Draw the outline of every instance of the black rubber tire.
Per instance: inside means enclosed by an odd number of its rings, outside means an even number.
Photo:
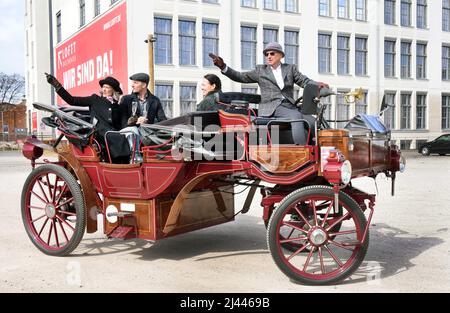
[[[269,228],[267,234],[267,239],[268,247],[275,263],[282,272],[292,280],[306,285],[317,286],[325,286],[340,283],[352,275],[359,267],[364,260],[369,246],[369,233],[364,243],[360,246],[353,264],[336,276],[326,280],[317,280],[304,277],[296,273],[289,268],[282,259],[278,252],[278,247],[276,242],[279,232],[277,226],[283,217],[286,209],[287,211],[293,203],[298,202],[297,200],[308,196],[321,195],[329,197],[334,197],[334,192],[332,188],[328,186],[309,186],[294,192],[284,199],[277,209],[273,213],[269,223]],[[361,230],[366,230],[367,220],[358,203],[345,193],[340,192],[340,201],[344,203],[347,209],[352,211],[356,223],[358,223]]]
[[[63,167],[51,164],[44,165],[37,168],[30,174],[25,183],[23,188],[21,202],[21,206],[22,220],[26,231],[33,244],[42,252],[47,255],[55,257],[63,257],[69,255],[76,249],[83,238],[86,228],[86,211],[84,201],[84,196],[78,183],[72,174]],[[68,244],[63,248],[57,251],[51,251],[42,246],[37,242],[31,229],[27,221],[26,208],[28,195],[27,194],[30,189],[30,186],[37,178],[46,173],[56,174],[61,179],[65,181],[74,199],[77,220],[74,233]]]
[[[426,147],[425,147],[421,149],[421,152],[422,156],[426,156],[427,157],[431,155],[430,149]]]

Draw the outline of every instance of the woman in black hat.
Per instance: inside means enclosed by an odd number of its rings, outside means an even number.
[[[75,97],[69,94],[69,93],[53,75],[46,74],[48,83],[54,87],[58,95],[68,104],[72,106],[85,107],[90,107],[90,114],[96,129],[96,139],[103,148],[105,147],[105,136],[108,131],[120,131],[122,127],[122,119],[123,111],[119,103],[120,97],[123,93],[119,81],[112,77],[107,77],[99,82],[101,88],[100,95],[95,94],[85,97]],[[124,156],[128,151],[121,151],[121,147],[117,148],[112,148],[111,153],[113,158]]]

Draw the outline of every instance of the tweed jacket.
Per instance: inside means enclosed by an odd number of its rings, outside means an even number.
[[[257,65],[255,70],[247,72],[238,72],[229,67],[226,68],[223,74],[234,81],[242,83],[258,83],[260,87],[261,91],[262,102],[259,106],[259,111],[258,115],[262,117],[270,117],[274,114],[276,110],[281,104],[284,99],[288,100],[291,104],[295,104],[294,93],[294,84],[296,84],[303,88],[304,88],[309,84],[318,84],[299,72],[297,66],[288,64],[282,64],[282,75],[284,79],[285,87],[281,90],[279,87],[270,65]]]

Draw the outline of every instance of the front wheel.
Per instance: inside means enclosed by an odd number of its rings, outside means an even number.
[[[61,166],[51,165],[43,165],[32,172],[25,183],[22,195],[22,203],[21,207],[23,223],[30,239],[37,248],[44,253],[51,256],[66,256],[76,249],[84,235],[86,224],[86,214],[83,195],[79,185],[71,173]]]
[[[363,261],[367,252],[369,239],[367,235],[365,242],[361,242],[367,225],[367,221],[359,205],[345,193],[340,192],[339,199],[340,214],[334,213],[334,192],[331,187],[323,186],[311,186],[299,190],[291,194],[284,200],[273,214],[269,223],[268,236],[268,243],[269,249],[276,264],[282,272],[295,281],[308,285],[327,285],[341,282],[353,274],[359,267]],[[299,232],[298,238],[285,239],[283,235],[293,230]],[[288,242],[294,242],[299,244],[295,252],[285,247]],[[303,214],[305,205],[308,206],[308,211],[313,212],[312,220]],[[320,209],[323,203],[329,204],[324,217]],[[299,216],[299,222],[293,221],[292,216]],[[339,230],[335,227],[340,224]],[[334,216],[330,220],[329,216]]]
[[[421,149],[421,154],[424,156],[430,156],[431,154],[431,152],[429,148],[425,147]]]

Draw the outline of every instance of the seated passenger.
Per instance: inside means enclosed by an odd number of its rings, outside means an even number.
[[[212,111],[224,110],[227,108],[223,105],[217,103],[216,99],[215,94],[222,91],[222,85],[221,81],[219,77],[213,74],[209,74],[204,77],[202,84],[202,90],[204,98],[202,102],[199,103],[197,107],[197,111],[201,112]]]
[[[96,130],[96,140],[101,146],[103,154],[103,159],[107,159],[105,152],[105,136],[108,131],[119,131],[122,127],[122,118],[123,112],[119,103],[119,99],[123,93],[119,81],[112,77],[107,77],[99,82],[101,88],[100,95],[95,94],[85,97],[74,97],[67,91],[55,77],[46,73],[48,83],[54,87],[58,95],[68,104],[72,106],[89,107],[92,120]],[[122,158],[128,158],[129,152],[128,146],[124,150],[122,145],[117,144],[110,148],[111,157],[114,159],[114,163],[122,163]]]
[[[141,136],[139,130],[140,125],[145,124],[152,124],[161,122],[167,120],[165,113],[162,107],[161,101],[148,90],[148,86],[150,81],[150,76],[144,73],[139,73],[130,77],[133,93],[122,98],[121,105],[125,113],[122,118],[122,132],[126,134],[134,134],[131,136],[127,136],[131,149],[136,148],[135,162],[142,162],[142,157],[140,153],[140,140]]]

